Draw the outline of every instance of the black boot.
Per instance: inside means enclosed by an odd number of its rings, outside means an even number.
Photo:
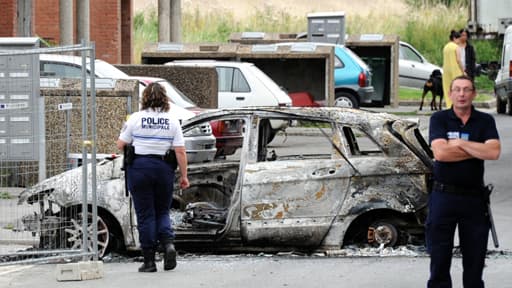
[[[143,252],[144,261],[143,265],[139,267],[138,271],[141,272],[156,272],[157,270],[156,264],[155,261],[155,252],[153,249],[149,250],[144,249]]]
[[[174,246],[172,240],[166,240],[161,244],[163,244],[164,260],[164,270],[171,270],[175,268],[177,266],[176,257],[177,254]]]

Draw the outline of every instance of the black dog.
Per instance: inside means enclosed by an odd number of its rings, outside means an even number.
[[[441,110],[441,107],[444,94],[442,84],[442,74],[439,69],[435,69],[431,74],[428,80],[424,84],[422,96],[420,105],[419,110],[422,110],[424,99],[427,93],[430,91],[432,95],[432,100],[430,104],[431,110]],[[439,106],[436,105],[436,96],[439,96]]]

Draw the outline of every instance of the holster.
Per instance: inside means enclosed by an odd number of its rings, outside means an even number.
[[[126,144],[124,147],[124,150],[123,169],[128,168],[126,167],[130,165],[133,163],[135,156],[135,150],[134,146],[130,144]]]
[[[176,154],[174,149],[170,148],[165,152],[164,159],[168,164],[170,164],[174,171],[177,168],[178,164]]]

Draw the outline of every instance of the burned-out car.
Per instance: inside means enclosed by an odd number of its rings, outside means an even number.
[[[237,126],[238,135],[231,135],[239,147],[235,153],[217,158],[211,162],[190,164],[188,174],[191,187],[180,191],[177,178],[171,211],[177,246],[211,250],[229,249],[233,250],[260,251],[290,249],[315,250],[338,249],[348,244],[396,245],[410,243],[422,243],[424,233],[423,226],[426,213],[428,183],[432,162],[431,152],[419,130],[418,123],[389,114],[342,108],[251,108],[216,110],[197,115],[182,124],[185,132],[212,121],[222,121]],[[78,248],[81,244],[81,218],[78,213],[81,209],[81,169],[77,168],[45,180],[23,192],[18,202],[40,205],[40,213],[23,217],[25,228],[39,234],[41,247],[56,245]],[[97,164],[98,237],[100,255],[111,249],[134,249],[138,246],[136,220],[130,196],[126,191],[121,157],[105,160]],[[272,136],[270,121],[288,121],[287,130]]]

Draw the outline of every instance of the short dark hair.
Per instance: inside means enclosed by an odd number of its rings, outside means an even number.
[[[453,85],[453,83],[457,80],[467,80],[471,82],[472,90],[474,90],[476,89],[474,81],[472,78],[466,75],[460,75],[453,79],[451,83],[450,84],[450,90],[452,89]]]
[[[156,111],[159,110],[164,112],[168,112],[170,108],[169,100],[163,87],[159,84],[157,82],[153,82],[148,85],[144,90],[142,100],[141,110],[144,110],[150,108]]]

